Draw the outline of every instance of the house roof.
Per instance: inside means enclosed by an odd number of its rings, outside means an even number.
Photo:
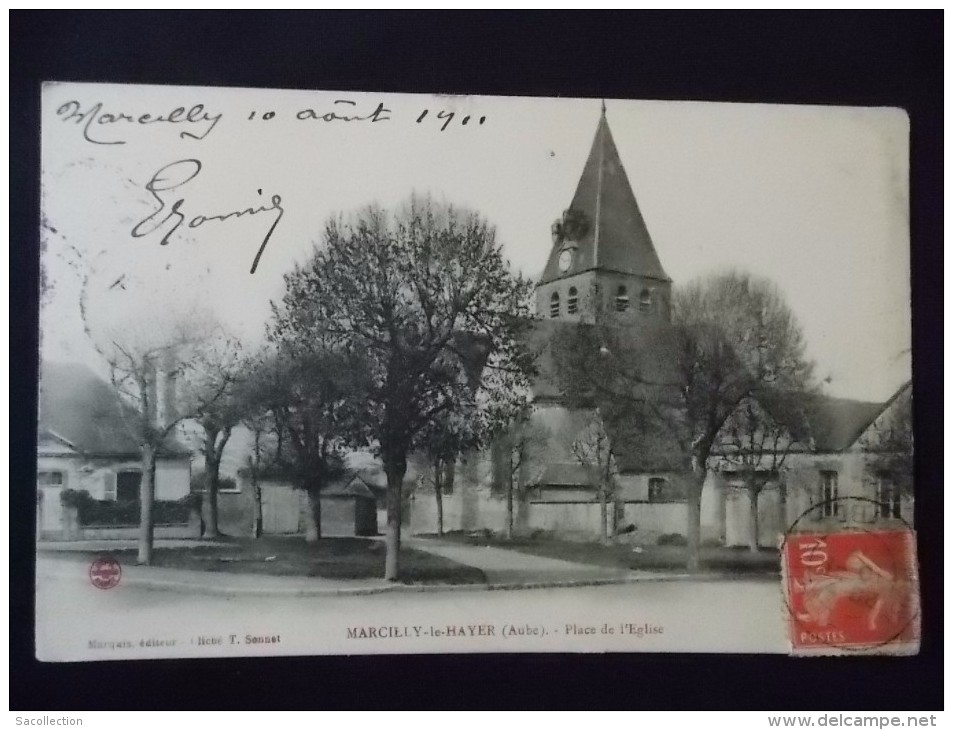
[[[566,487],[579,486],[593,487],[595,476],[591,467],[578,463],[552,463],[547,465],[537,483],[543,486],[562,486]]]
[[[670,281],[662,267],[616,148],[603,108],[593,143],[569,210],[576,215],[580,214],[584,223],[576,234],[570,233],[565,240],[561,234],[555,242],[540,281],[541,284],[589,270],[600,269]],[[577,245],[574,265],[564,274],[558,270],[558,257],[567,240]]]
[[[884,402],[867,402],[819,395],[808,397],[807,410],[814,450],[821,452],[837,452],[845,450],[852,446],[894,399]]]
[[[83,454],[102,456],[127,456],[139,453],[139,446],[127,428],[124,418],[134,417],[136,410],[122,401],[115,389],[82,364],[44,362],[41,367],[40,380],[38,435],[57,438]],[[185,456],[191,453],[171,435],[166,440],[161,451],[162,456]]]

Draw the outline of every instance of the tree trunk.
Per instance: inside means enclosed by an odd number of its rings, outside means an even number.
[[[506,503],[506,539],[510,541],[513,537],[514,517],[514,487],[513,470],[511,465],[507,484]]]
[[[255,540],[262,536],[263,529],[262,502],[261,488],[258,481],[257,470],[257,465],[251,469],[252,519],[252,536]]]
[[[787,488],[786,477],[782,471],[778,481],[778,517],[779,537],[785,533],[789,524],[787,513]]]
[[[306,491],[308,507],[307,511],[306,532],[306,542],[311,543],[315,543],[320,540],[322,536],[321,529],[321,512],[320,491],[315,487],[308,487]]]
[[[205,493],[203,501],[203,519],[205,527],[204,538],[216,538],[220,536],[218,525],[218,496],[220,463],[214,456],[207,451],[205,458]],[[214,448],[214,438],[211,444]]]
[[[603,545],[607,545],[609,541],[608,538],[608,501],[605,486],[604,486],[599,490],[600,512],[600,537]]]
[[[155,496],[155,467],[156,461],[155,450],[149,443],[141,446],[142,462],[142,474],[140,486],[140,528],[137,563],[141,565],[151,565],[153,556],[154,520],[153,508]]]
[[[396,463],[385,463],[388,487],[387,494],[387,523],[385,539],[386,548],[385,571],[385,580],[396,581],[399,577],[399,555],[401,535],[401,494],[403,478],[406,471],[406,460],[398,458]]]
[[[693,470],[687,486],[687,527],[686,531],[687,551],[687,568],[689,572],[698,572],[700,568],[701,498],[706,474],[704,470]]]
[[[443,536],[444,530],[444,519],[442,495],[442,482],[441,465],[439,461],[434,464],[434,483],[437,514],[437,532],[438,536]]]
[[[749,484],[747,489],[749,500],[749,551],[752,553],[758,553],[759,549],[759,519],[758,510],[760,487],[756,484]]]
[[[715,473],[717,540],[720,545],[724,546],[727,541],[727,506],[728,486],[725,479],[720,473]]]

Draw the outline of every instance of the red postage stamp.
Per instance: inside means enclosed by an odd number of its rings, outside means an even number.
[[[119,562],[110,557],[102,557],[97,559],[90,565],[89,574],[90,580],[93,586],[103,590],[115,587],[120,582],[122,570]]]
[[[789,534],[782,545],[782,558],[791,647],[794,654],[825,654],[857,652],[910,654],[918,652],[920,637],[919,614],[919,589],[916,569],[915,534],[912,530],[890,530],[886,531],[854,531],[834,533]]]

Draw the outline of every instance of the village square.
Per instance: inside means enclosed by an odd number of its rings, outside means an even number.
[[[722,604],[738,589],[757,596],[780,577],[779,545],[786,534],[909,526],[913,521],[911,382],[899,382],[890,398],[865,402],[826,394],[822,366],[809,358],[798,314],[775,282],[737,266],[688,281],[673,281],[637,201],[602,104],[590,146],[571,201],[552,201],[553,225],[537,232],[547,251],[532,279],[512,269],[484,215],[417,193],[398,208],[345,211],[327,223],[311,256],[286,272],[284,297],[274,303],[264,343],[252,346],[210,321],[152,321],[146,331],[108,331],[93,320],[94,303],[80,300],[84,329],[103,361],[100,373],[81,363],[44,360],[40,376],[36,516],[40,586],[45,595],[103,556],[121,565],[127,603],[146,611],[150,586],[194,593],[211,605],[232,593],[268,593],[305,602],[332,593],[352,603],[392,587],[535,587],[544,598],[564,589],[655,601],[699,592]],[[760,610],[778,612],[776,589]]]

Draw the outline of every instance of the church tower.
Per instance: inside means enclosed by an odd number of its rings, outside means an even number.
[[[671,280],[663,270],[625,172],[610,131],[603,102],[602,112],[591,150],[570,206],[552,226],[553,243],[546,266],[536,289],[536,307],[539,317],[564,321],[593,322],[598,311],[611,313],[624,321],[642,318],[670,319]]]

